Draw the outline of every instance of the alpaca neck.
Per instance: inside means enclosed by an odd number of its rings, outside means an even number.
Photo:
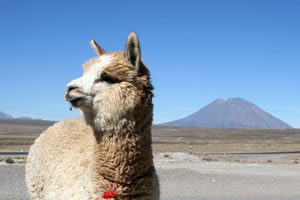
[[[94,133],[96,140],[94,148],[94,164],[96,180],[101,180],[98,190],[101,191],[105,191],[111,183],[116,185],[116,193],[122,196],[131,195],[137,195],[150,192],[152,187],[152,179],[153,165],[151,143],[151,123],[141,128],[136,126],[134,127],[124,127],[117,131],[108,131],[104,132],[94,131]]]

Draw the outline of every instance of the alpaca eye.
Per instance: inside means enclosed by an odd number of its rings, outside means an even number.
[[[106,82],[110,84],[113,84],[118,82],[118,79],[108,74],[102,74],[101,79],[100,77],[100,81],[102,81]]]

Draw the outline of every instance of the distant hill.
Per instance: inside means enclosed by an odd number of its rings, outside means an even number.
[[[16,119],[29,120],[33,120],[31,117],[26,116],[17,118]]]
[[[226,99],[217,99],[203,108],[196,112],[182,119],[165,123],[164,125],[187,126],[200,126],[205,127],[228,128],[254,128],[277,129],[288,129],[292,128],[291,126],[277,118],[269,114],[254,104],[240,98],[230,98]]]
[[[13,119],[28,120],[36,120],[32,118],[31,117],[27,116],[16,118],[15,118],[11,115],[0,111],[0,119]],[[43,120],[39,118],[40,119],[35,119],[38,120]]]
[[[0,119],[11,119],[14,118],[10,115],[6,113],[0,111]]]

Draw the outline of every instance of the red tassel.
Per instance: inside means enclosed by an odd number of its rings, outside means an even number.
[[[107,199],[110,198],[111,198],[116,195],[114,191],[113,193],[113,190],[111,190],[115,188],[113,186],[112,189],[110,187],[108,191],[103,194],[103,198]]]

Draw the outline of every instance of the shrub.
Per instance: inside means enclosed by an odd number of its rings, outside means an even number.
[[[27,159],[23,156],[18,156],[16,157],[15,158],[15,159],[19,160],[23,160]]]
[[[219,160],[215,157],[209,156],[205,156],[201,159],[207,161],[217,161]]]
[[[11,164],[15,163],[14,159],[10,158],[12,157],[7,157],[5,161],[6,163]]]
[[[15,162],[18,163],[26,163],[27,157],[22,156],[18,156],[14,158]]]
[[[169,157],[169,154],[164,154],[164,157],[167,158]]]
[[[294,160],[293,164],[294,163],[295,164],[299,164],[299,161],[298,160]]]

